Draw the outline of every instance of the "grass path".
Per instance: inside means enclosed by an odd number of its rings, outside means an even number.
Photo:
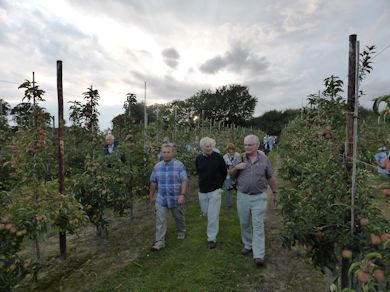
[[[96,287],[95,291],[155,291],[159,290],[204,291],[327,291],[330,283],[320,272],[315,270],[308,260],[298,251],[289,251],[282,248],[279,236],[282,220],[279,209],[274,209],[269,204],[266,221],[266,251],[267,265],[263,268],[256,268],[251,257],[244,257],[239,253],[242,248],[238,220],[235,205],[230,209],[226,209],[223,200],[221,209],[220,222],[220,229],[218,237],[218,247],[214,250],[208,250],[206,239],[206,219],[201,216],[195,193],[192,192],[193,202],[188,204],[186,208],[187,238],[183,241],[177,241],[174,223],[170,215],[165,249],[158,252],[148,251],[153,239],[144,240],[145,246],[137,258],[124,268],[105,280]]]

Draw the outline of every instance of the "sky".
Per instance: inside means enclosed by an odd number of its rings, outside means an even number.
[[[91,85],[100,92],[100,126],[102,130],[110,128],[112,118],[123,112],[123,105],[127,93],[135,93],[139,102],[144,100],[146,83],[146,105],[187,99],[202,89],[214,90],[222,85],[239,84],[247,86],[250,94],[258,99],[254,116],[258,116],[270,110],[284,110],[290,108],[299,108],[306,103],[306,96],[324,89],[323,80],[331,75],[339,76],[344,82],[345,97],[347,90],[349,35],[356,34],[361,50],[367,46],[376,45],[376,52],[373,62],[373,72],[365,78],[359,88],[366,94],[360,99],[360,104],[368,108],[372,108],[372,99],[390,93],[390,0],[271,0],[187,0],[110,0],[0,0],[0,96],[13,106],[21,102],[24,91],[16,88],[27,79],[31,81],[33,72],[40,88],[46,90],[45,101],[41,105],[57,118],[56,61],[63,61],[63,83],[66,119],[70,101],[83,101],[83,94]]]

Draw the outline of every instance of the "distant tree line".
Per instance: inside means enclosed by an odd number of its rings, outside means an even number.
[[[249,125],[253,127],[262,129],[265,132],[270,135],[274,135],[278,136],[286,125],[291,121],[298,115],[300,114],[301,110],[299,109],[289,109],[282,111],[272,110],[264,113],[264,114],[258,117],[254,118],[250,120]]]
[[[297,116],[301,114],[303,109],[288,109],[283,111],[271,110],[258,117],[253,117],[254,112],[258,99],[250,94],[248,87],[236,84],[221,86],[214,90],[208,89],[202,89],[192,96],[184,100],[177,100],[164,104],[155,104],[146,107],[147,119],[149,123],[159,122],[165,128],[173,124],[180,125],[187,124],[192,126],[203,121],[211,121],[220,122],[227,126],[232,125],[258,128],[270,135],[279,135],[284,127]],[[40,89],[36,82],[32,83],[27,80],[20,85],[18,89],[25,89],[23,100],[13,108],[4,100],[0,99],[0,128],[8,127],[7,116],[11,115],[17,127],[26,127],[32,125],[36,115],[43,116],[48,126],[52,117],[44,108],[40,107],[39,102],[44,101],[43,96],[45,91]],[[69,120],[72,126],[83,128],[88,131],[98,132],[99,113],[98,108],[100,96],[98,91],[91,86],[83,95],[85,102],[71,101]],[[144,113],[145,107],[143,102],[138,102],[135,94],[129,92],[123,105],[124,113],[112,118],[113,128],[124,128],[131,123],[140,124],[144,123]],[[342,83],[337,76],[332,76],[323,81],[330,83],[331,93],[324,91],[324,95],[328,94],[335,98],[341,98],[340,94]],[[374,116],[373,111],[361,108],[360,117]],[[310,95],[308,99],[309,104],[318,97]]]

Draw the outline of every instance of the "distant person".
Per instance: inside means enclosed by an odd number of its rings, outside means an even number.
[[[264,218],[267,208],[267,190],[270,185],[273,195],[273,202],[275,207],[277,204],[277,185],[273,173],[271,163],[267,156],[262,152],[258,150],[260,142],[258,137],[254,135],[247,135],[244,139],[245,154],[235,161],[229,173],[232,178],[236,178],[237,182],[237,210],[240,222],[241,236],[244,247],[241,252],[242,255],[248,255],[253,252],[254,263],[258,267],[265,265],[265,243]]]
[[[268,146],[269,151],[271,152],[273,148],[274,141],[274,137],[271,135],[269,135],[267,140]]]
[[[378,148],[377,152],[374,156],[375,158],[375,162],[378,167],[377,168],[378,173],[383,176],[390,176],[390,171],[386,168],[387,164],[386,162],[388,161],[389,153],[388,149],[386,147],[382,146],[383,147]]]
[[[110,154],[117,148],[118,144],[115,140],[114,135],[110,134],[112,133],[110,131],[105,137],[105,143],[106,143],[104,147],[104,154],[106,155]]]
[[[228,172],[233,165],[234,160],[239,158],[240,154],[236,152],[236,148],[234,144],[230,143],[229,142],[227,149],[227,153],[223,156]],[[231,195],[230,191],[234,189],[235,185],[235,181],[230,177],[229,173],[227,173],[226,180],[226,206],[227,208],[231,208]]]
[[[104,153],[105,155],[109,155],[113,153],[118,147],[119,144],[115,139],[114,135],[110,134],[112,133],[110,132],[106,135],[105,140]],[[121,153],[119,157],[122,162],[125,162],[126,160],[126,155],[123,153]],[[112,166],[111,162],[107,165],[111,168]]]
[[[264,150],[265,155],[268,156],[268,154],[270,151],[268,141],[268,136],[269,135],[265,136],[263,140]]]
[[[193,148],[191,144],[187,144],[186,143],[185,148],[187,152],[192,152],[193,150]]]
[[[165,237],[167,229],[167,219],[168,213],[170,210],[176,222],[177,234],[177,239],[182,241],[185,237],[185,233],[186,231],[184,211],[185,196],[187,191],[187,186],[188,178],[184,164],[180,161],[174,158],[174,148],[172,143],[166,143],[162,145],[161,149],[163,156],[163,160],[157,163],[154,168],[150,178],[150,183],[149,198],[151,203],[155,202],[156,214],[156,225],[155,242],[152,249],[156,251],[160,250],[165,247]],[[155,195],[157,189],[157,198]]]
[[[263,137],[263,141],[264,149],[267,149],[268,147],[268,135],[266,135]]]
[[[278,151],[279,145],[279,140],[278,136],[274,136],[274,145],[277,151]]]
[[[204,216],[207,216],[208,223],[207,224],[207,234],[208,248],[213,249],[216,247],[219,228],[219,217],[221,202],[221,197],[222,187],[226,177],[227,173],[225,162],[221,154],[214,151],[216,143],[214,139],[207,137],[205,137],[200,140],[200,146],[202,153],[197,156],[195,162],[195,167],[198,174],[199,184],[199,200],[201,209]]]

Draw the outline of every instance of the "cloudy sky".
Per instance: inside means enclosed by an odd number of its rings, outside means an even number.
[[[100,96],[101,129],[108,129],[112,118],[121,112],[126,93],[135,93],[141,102],[144,98],[144,81],[147,83],[147,104],[162,103],[190,97],[201,89],[214,89],[222,85],[236,83],[248,86],[250,93],[258,99],[255,117],[272,109],[300,108],[307,95],[323,89],[323,79],[333,74],[340,77],[347,85],[348,36],[356,33],[362,48],[368,45],[376,45],[377,54],[374,59],[374,71],[364,81],[361,87],[366,94],[361,100],[362,106],[371,107],[373,98],[390,93],[390,0],[271,0],[192,0],[141,0],[0,0],[0,96],[13,106],[22,101],[23,91],[16,88],[26,79],[32,80],[32,71],[40,87],[46,91],[44,107],[57,117],[56,60],[63,60],[64,101],[82,100],[82,94],[90,85],[99,90]]]

